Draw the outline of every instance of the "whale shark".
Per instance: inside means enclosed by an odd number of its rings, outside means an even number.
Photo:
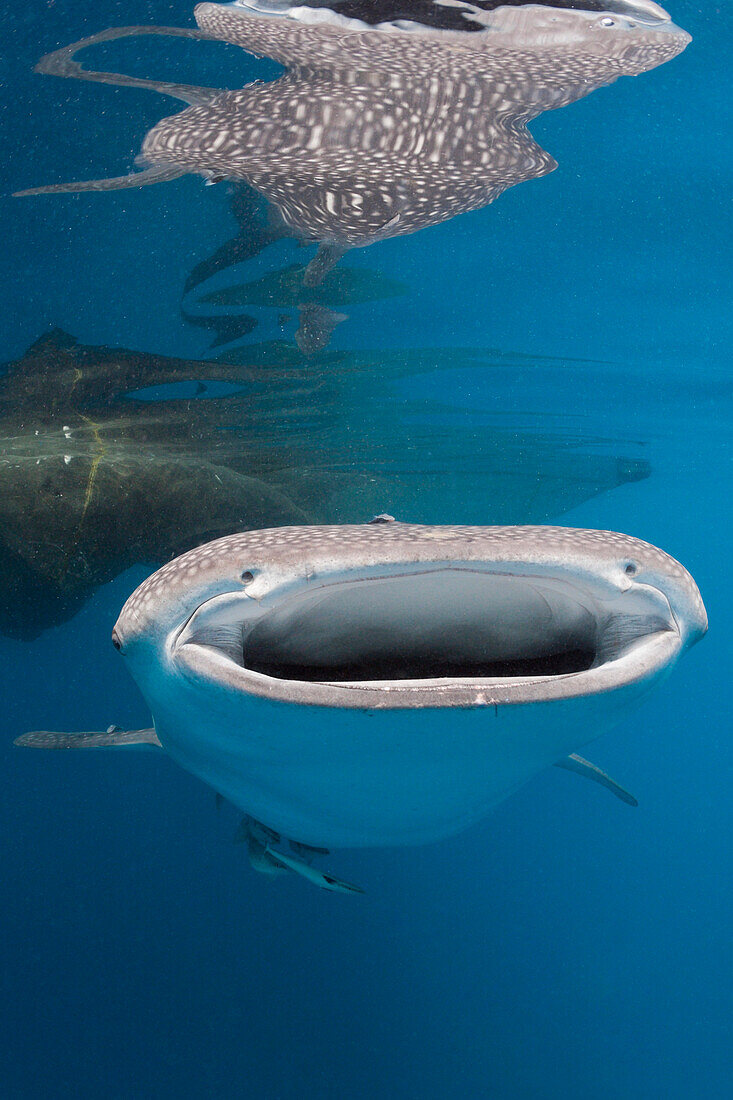
[[[414,525],[384,514],[365,524],[275,528],[226,536],[187,552],[155,572],[127,599],[112,633],[113,646],[123,655],[153,715],[151,728],[73,734],[38,731],[19,737],[17,744],[41,748],[155,746],[243,811],[239,839],[246,841],[253,867],[272,874],[295,872],[329,891],[352,892],[358,888],[317,867],[317,860],[333,848],[422,844],[459,834],[546,767],[558,765],[597,781],[630,804],[636,800],[577,751],[630,713],[707,629],[707,616],[697,585],[682,564],[651,544],[621,533],[546,526],[490,527]]]
[[[346,250],[414,232],[494,202],[507,188],[552,172],[557,163],[531,136],[526,125],[545,111],[562,108],[624,75],[636,75],[673,59],[691,39],[652,0],[557,0],[544,4],[478,2],[474,4],[425,0],[353,0],[288,4],[282,0],[251,0],[231,4],[200,3],[193,10],[198,29],[135,26],[104,31],[45,56],[35,68],[45,74],[152,89],[183,101],[187,108],[157,123],[145,136],[138,159],[141,170],[120,177],[34,187],[17,194],[112,190],[166,181],[194,172],[211,184],[226,180],[249,184],[267,199],[288,231],[299,240],[317,242],[320,250],[306,274],[305,286],[316,286]],[[230,91],[86,70],[74,57],[82,48],[128,36],[158,34],[225,42],[284,64],[284,76]]]

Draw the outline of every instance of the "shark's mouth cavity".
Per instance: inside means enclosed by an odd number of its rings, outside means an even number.
[[[505,572],[460,565],[437,565],[415,571],[366,576],[350,575],[294,583],[257,601],[241,593],[220,595],[202,605],[185,625],[176,646],[209,647],[245,670],[277,680],[331,683],[474,679],[506,680],[571,676],[613,661],[662,632],[676,629],[668,604],[659,591],[640,584],[622,592],[608,585],[566,575]]]

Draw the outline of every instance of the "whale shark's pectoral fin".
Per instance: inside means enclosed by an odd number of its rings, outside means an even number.
[[[50,749],[80,749],[128,746],[144,746],[160,748],[161,744],[153,728],[130,730],[124,730],[117,726],[111,726],[105,731],[90,731],[73,733],[48,731],[32,731],[17,737],[14,742],[17,746]]]
[[[175,98],[191,105],[209,104],[221,93],[219,89],[198,87],[168,82],[142,79],[112,72],[97,72],[83,69],[80,63],[74,60],[76,53],[89,46],[125,37],[141,35],[159,35],[197,39],[207,39],[207,35],[197,30],[163,27],[132,26],[104,31],[47,54],[36,65],[35,72],[115,85],[147,88]],[[100,180],[90,180],[25,189],[14,193],[14,197],[87,191],[103,191],[138,187],[175,179],[185,174],[184,170],[169,165],[153,167],[123,176]]]
[[[241,821],[235,837],[235,842],[246,842],[251,866],[261,873],[272,875],[292,872],[300,875],[321,888],[334,892],[347,893],[364,893],[361,888],[338,878],[311,865],[311,860],[318,855],[328,854],[328,850],[290,841],[293,854],[286,854],[272,846],[281,842],[280,835],[249,816],[245,815]]]
[[[316,254],[306,267],[303,276],[303,285],[310,288],[319,286],[329,272],[339,261],[348,250],[348,246],[333,242],[326,241],[319,244]]]
[[[98,33],[44,55],[34,68],[37,73],[114,85],[149,89],[193,105],[206,104],[222,92],[218,88],[204,88],[176,83],[138,78],[124,74],[86,70],[74,59],[77,53],[91,46],[127,37],[153,35],[205,40],[209,37],[198,30],[173,27],[137,25],[110,29]]]
[[[335,241],[326,240],[319,244],[316,254],[307,265],[303,277],[303,286],[310,288],[317,287],[322,283],[326,276],[352,246]],[[364,240],[363,245],[371,244],[388,238],[394,235],[394,231],[401,220],[401,214],[397,213],[386,222],[374,233]]]
[[[603,786],[625,803],[632,806],[638,806],[638,801],[628,792],[603,771],[595,765],[576,754],[572,754],[562,760],[556,762],[555,766],[559,767],[585,777]]]
[[[183,169],[173,166],[156,166],[122,176],[105,179],[89,180],[43,186],[22,190],[14,193],[12,197],[24,197],[44,194],[67,193],[87,191],[106,191],[110,190],[140,187],[179,178],[186,173]]]

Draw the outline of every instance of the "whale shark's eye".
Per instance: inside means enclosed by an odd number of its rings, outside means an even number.
[[[240,575],[240,579],[243,584],[247,585],[251,583],[254,579],[254,573],[249,570],[244,570]]]
[[[615,25],[615,21],[611,18],[606,17],[606,18],[601,19],[601,25],[605,27],[611,27]]]
[[[116,630],[112,630],[111,640],[113,645],[116,650],[120,652],[122,645]]]
[[[628,576],[632,576],[636,574],[638,567],[636,563],[632,561],[625,562],[624,571]]]

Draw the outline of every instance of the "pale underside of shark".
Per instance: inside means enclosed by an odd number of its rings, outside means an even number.
[[[456,834],[551,764],[587,775],[633,805],[632,797],[576,751],[625,716],[708,628],[705,610],[695,583],[680,563],[646,542],[616,533],[549,527],[436,527],[402,524],[383,517],[362,526],[282,528],[229,536],[184,554],[155,573],[131,595],[112,633],[153,713],[151,729],[77,734],[30,733],[19,744],[51,748],[151,745],[163,750],[245,813],[239,839],[246,841],[254,867],[273,873],[295,871],[329,890],[357,889],[312,865],[315,858],[333,847],[417,844]]]
[[[426,5],[444,26],[394,19],[375,26],[339,15],[323,5],[292,7],[269,2],[259,5],[198,4],[194,13],[199,29],[132,27],[106,31],[45,56],[37,71],[75,78],[154,89],[189,103],[189,108],[158,123],[145,137],[139,159],[145,169],[123,177],[33,188],[20,194],[116,189],[173,179],[186,173],[198,173],[211,183],[224,179],[247,182],[272,202],[294,235],[321,243],[321,253],[308,270],[305,285],[315,285],[346,249],[413,232],[494,201],[508,187],[553,171],[556,162],[531,138],[526,124],[545,110],[560,108],[625,74],[634,75],[666,62],[684,49],[690,39],[651,0],[588,0],[585,11],[575,4],[474,6],[470,22],[462,30],[448,29],[466,5],[414,4],[417,15]],[[73,55],[84,46],[135,34],[164,34],[224,41],[284,63],[289,72],[277,80],[231,92],[83,70]]]

